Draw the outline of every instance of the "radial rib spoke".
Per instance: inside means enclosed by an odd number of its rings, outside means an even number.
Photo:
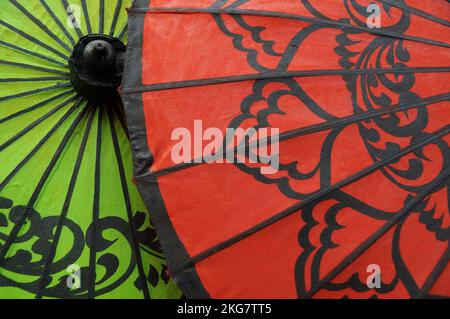
[[[50,103],[60,98],[69,94],[73,93],[75,91],[72,89],[52,97],[48,98],[41,102],[37,104],[31,106],[27,108],[12,114],[4,118],[0,119],[0,124],[1,124],[13,119],[37,109],[49,104]]]
[[[42,30],[50,37],[59,44],[63,48],[68,52],[71,53],[71,48],[65,43],[55,34],[43,23],[29,12],[28,10],[15,0],[10,0],[11,3],[15,6],[31,21],[35,24]]]
[[[96,268],[97,261],[96,257],[97,249],[97,228],[99,216],[100,204],[100,191],[101,185],[100,181],[101,175],[101,155],[102,133],[102,110],[101,106],[98,110],[97,132],[96,145],[95,173],[94,188],[93,200],[92,221],[92,234],[89,261],[88,289],[88,298],[92,299],[95,298]]]
[[[119,170],[119,173],[121,182],[122,192],[124,196],[130,228],[130,232],[132,236],[134,253],[136,258],[140,281],[141,281],[141,287],[143,291],[144,298],[149,299],[150,297],[141,254],[136,234],[136,227],[134,223],[133,214],[131,204],[130,196],[127,184],[127,180],[126,176],[121,152],[116,130],[114,126],[114,120],[112,110],[109,110],[108,114],[111,133],[113,141],[114,149]]]
[[[122,6],[123,0],[117,0],[117,1],[114,14],[112,23],[109,34],[110,36],[114,36],[115,31],[117,24],[120,12]]]
[[[79,38],[83,37],[83,35],[79,27],[81,27],[81,21],[77,21],[75,16],[73,15],[72,14],[70,8],[71,8],[67,0],[61,0],[61,3],[64,9],[67,13],[68,18],[71,19],[73,26]]]
[[[81,0],[82,8],[83,12],[86,22],[87,26],[87,30],[89,34],[92,34],[92,28],[89,13],[87,6],[86,0]]]
[[[10,49],[18,51],[30,56],[36,57],[62,67],[66,67],[66,64],[57,60],[51,58],[47,56],[31,51],[15,45],[8,43],[4,41],[0,40],[0,45],[1,45]]]
[[[95,114],[95,112],[92,108],[91,111],[80,146],[78,153],[65,199],[52,242],[51,247],[46,259],[43,272],[40,281],[39,292],[36,296],[36,300],[41,298],[48,283],[49,277],[56,253],[56,252],[61,235],[63,226],[67,216],[72,199],[77,180],[79,174],[87,144],[93,121]]]
[[[13,32],[23,37],[32,42],[62,58],[65,62],[66,61],[70,58],[68,56],[62,53],[48,45],[39,40],[24,32],[18,29],[4,21],[0,19],[0,25],[1,25],[7,28]]]
[[[47,68],[28,64],[15,62],[8,61],[4,60],[0,60],[0,65],[5,65],[23,68],[26,69],[31,69],[43,72],[54,74],[58,74],[65,75],[69,76],[70,74],[69,73],[64,71]]]
[[[46,0],[40,0],[40,2],[46,10],[66,36],[74,47],[76,44],[75,40],[74,39],[67,29],[63,24],[59,18],[57,16],[54,11],[50,8],[46,2]]]
[[[54,108],[50,111],[39,118],[37,119],[19,132],[8,140],[2,144],[0,146],[0,152],[3,151],[8,147],[21,138],[37,126],[53,116],[53,115],[57,114],[60,110],[64,108],[71,102],[72,102],[78,98],[76,95],[69,98]]]
[[[55,85],[47,87],[37,89],[11,95],[2,97],[0,97],[0,102],[2,102],[14,99],[36,94],[59,89],[71,87],[71,83],[69,82],[65,82],[67,83],[59,83]]]
[[[11,246],[15,241],[23,226],[27,220],[47,181],[58,161],[73,133],[86,113],[86,106],[77,116],[64,136],[62,141],[56,151],[39,182],[28,203],[27,208],[14,226],[7,239],[0,251],[0,267],[4,266],[7,254]],[[78,105],[76,103],[66,115],[69,115],[77,109]],[[67,117],[63,120],[66,121]]]
[[[104,34],[104,30],[105,16],[105,4],[104,0],[98,0],[100,1],[99,24],[99,34]]]

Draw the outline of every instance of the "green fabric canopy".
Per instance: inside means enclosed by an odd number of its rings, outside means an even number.
[[[75,92],[69,79],[68,60],[79,38],[88,34],[106,34],[117,38],[126,43],[127,31],[127,15],[125,9],[131,5],[131,0],[9,0],[1,3],[0,20],[0,298],[179,298],[181,293],[168,276],[164,259],[145,206],[132,180],[132,160],[128,136],[119,99],[106,104],[91,103]]]

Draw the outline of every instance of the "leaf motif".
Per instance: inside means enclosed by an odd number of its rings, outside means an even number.
[[[158,283],[159,279],[159,275],[157,269],[152,265],[150,265],[149,271],[147,277],[148,282],[154,287],[156,287]]]
[[[112,254],[108,253],[103,255],[98,259],[97,264],[103,266],[106,270],[106,272],[102,279],[96,283],[98,285],[103,283],[113,276],[117,271],[119,266],[119,261],[118,257]]]
[[[11,208],[13,204],[12,200],[10,200],[6,198],[0,197],[0,208],[2,209],[6,209]]]

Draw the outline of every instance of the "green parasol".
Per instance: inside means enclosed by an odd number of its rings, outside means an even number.
[[[164,259],[145,206],[132,180],[132,157],[120,100],[116,91],[120,78],[123,52],[127,34],[127,17],[125,8],[131,5],[131,0],[2,0],[0,15],[0,298],[179,298],[180,292],[168,277]],[[113,66],[112,74],[100,69]],[[92,60],[96,53],[103,63]]]

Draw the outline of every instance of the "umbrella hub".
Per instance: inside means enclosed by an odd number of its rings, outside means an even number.
[[[89,35],[80,39],[74,49],[69,61],[69,66],[71,74],[71,82],[77,92],[85,98],[98,102],[104,102],[109,100],[118,96],[117,90],[121,82],[124,64],[124,56],[126,49],[125,45],[121,41],[116,38],[104,35]]]

